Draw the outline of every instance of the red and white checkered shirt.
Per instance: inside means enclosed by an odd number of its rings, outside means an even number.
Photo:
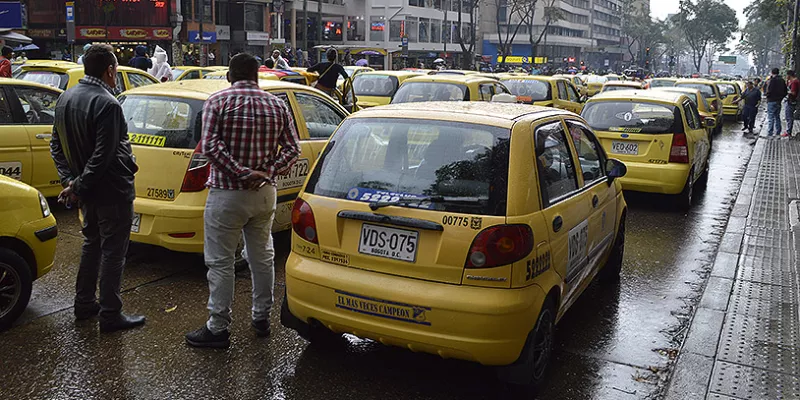
[[[237,81],[229,88],[219,91],[208,98],[203,109],[201,150],[209,159],[211,168],[206,187],[234,190],[243,190],[248,188],[242,179],[253,170],[266,172],[270,177],[267,182],[275,186],[275,178],[284,173],[294,164],[300,153],[299,139],[293,116],[284,101],[260,88],[255,81]]]

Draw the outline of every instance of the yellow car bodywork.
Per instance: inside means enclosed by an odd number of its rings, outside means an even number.
[[[78,84],[79,80],[85,76],[84,68],[73,63],[56,61],[48,63],[44,62],[29,65],[24,65],[16,78],[45,84],[63,90],[70,88]],[[149,82],[149,84],[154,84],[159,83],[153,76],[146,72],[135,68],[123,66],[117,67],[117,89],[121,91],[128,90],[137,86],[136,82],[130,79],[129,75],[136,74],[142,79],[137,82]],[[29,73],[34,74],[51,73],[51,77],[48,82],[39,79],[35,79],[31,76],[26,77]]]
[[[689,86],[687,85],[702,86],[706,86],[706,91],[701,90],[704,94],[704,96],[707,100],[711,108],[711,111],[715,113],[716,125],[716,133],[720,133],[724,123],[724,119],[722,97],[719,88],[714,81],[702,79],[679,79],[675,84],[676,87]]]
[[[134,202],[134,212],[139,221],[138,230],[131,233],[131,241],[158,245],[171,250],[185,252],[203,252],[203,215],[208,190],[181,193],[184,177],[194,153],[192,149],[153,146],[152,135],[142,134],[138,127],[139,121],[129,118],[128,125],[134,155],[140,168],[135,180],[137,197]],[[263,89],[284,99],[292,110],[301,144],[301,154],[290,175],[278,179],[278,197],[273,232],[288,229],[290,222],[289,212],[305,177],[327,141],[327,137],[313,137],[309,127],[318,127],[330,113],[337,113],[343,120],[348,112],[323,93],[311,87],[274,80],[262,80],[258,83]],[[204,79],[178,82],[170,82],[155,86],[139,88],[123,93],[121,97],[142,96],[165,99],[184,99],[203,103],[211,94],[231,86],[227,81]],[[327,107],[327,113],[318,113],[311,104]],[[194,116],[184,115],[178,118],[189,121]],[[299,95],[310,102],[297,100]],[[330,128],[330,133],[335,129],[335,125]]]
[[[521,96],[516,93],[511,93],[517,95],[518,101],[527,104],[531,104],[548,107],[553,107],[573,112],[579,115],[583,107],[578,90],[568,79],[554,76],[553,77],[536,75],[527,75],[525,76],[505,76],[500,79],[501,82],[516,81],[538,81],[546,83],[549,87],[549,98],[545,100],[534,101],[528,96]],[[564,93],[560,90],[559,85],[563,88]]]
[[[677,87],[671,86],[669,87],[663,87],[652,89],[653,90],[661,90],[678,93],[683,93],[687,95],[696,103],[699,114],[704,120],[709,119],[714,121],[714,126],[707,126],[706,129],[708,134],[709,140],[713,142],[712,137],[716,122],[716,114],[711,110],[707,100],[699,90],[686,87]]]
[[[602,182],[548,207],[540,196],[534,133],[542,126],[552,124],[564,127],[567,120],[582,124],[579,117],[561,110],[518,104],[430,102],[422,105],[410,103],[373,108],[352,115],[348,118],[368,123],[371,118],[434,121],[488,125],[510,131],[508,201],[505,216],[465,215],[407,207],[388,207],[380,209],[377,214],[447,225],[440,231],[420,231],[419,236],[419,258],[412,263],[360,254],[357,243],[362,222],[339,217],[343,210],[372,214],[367,203],[304,193],[299,197],[312,208],[318,231],[319,244],[308,242],[293,231],[291,253],[286,263],[286,294],[281,314],[282,323],[316,324],[338,333],[348,333],[419,352],[472,361],[487,365],[508,365],[516,361],[546,301],[555,301],[558,320],[593,279],[608,257],[606,237],[616,232],[626,207],[619,182]],[[466,255],[474,239],[481,229],[502,224],[518,224],[531,227],[534,239],[533,250],[519,262],[481,270],[464,268]],[[586,222],[588,240],[597,251],[580,276],[567,283],[568,233]],[[603,209],[603,226],[600,218],[594,219],[590,197],[596,195],[602,200],[594,210]],[[563,229],[555,233],[550,226],[555,215],[563,219]],[[535,276],[531,272],[534,265],[542,266],[542,272]],[[576,157],[576,149],[570,148],[571,154]]]
[[[637,91],[618,91],[599,94],[588,101],[582,115],[593,128],[609,156],[619,159],[627,166],[627,174],[620,179],[623,189],[635,191],[665,194],[680,194],[688,183],[692,185],[707,171],[710,148],[709,137],[704,125],[694,128],[689,126],[683,104],[689,102],[695,104],[686,94],[657,90],[639,90]],[[688,144],[688,163],[674,163],[669,161],[673,136],[672,132],[654,134],[638,132],[634,129],[600,130],[592,124],[590,106],[601,102],[630,102],[642,105],[640,113],[646,113],[648,104],[660,105],[679,108],[682,119],[683,128]],[[614,142],[621,143],[636,143],[637,154],[622,154],[614,150]]]
[[[553,75],[553,77],[558,78],[563,78],[569,80],[578,91],[581,96],[588,96],[588,88],[583,80],[580,76],[576,75],[566,75],[563,74],[559,75]]]
[[[206,74],[221,71],[212,67],[181,66],[179,67],[172,67],[172,81],[176,81],[198,79],[202,79]],[[216,67],[219,68],[228,68],[226,67]]]
[[[365,94],[360,94],[356,93],[358,107],[362,109],[365,108],[390,104],[393,97],[400,85],[407,79],[424,75],[423,73],[414,71],[369,71],[358,74],[353,80],[354,88],[358,83],[358,79],[369,79],[369,77],[385,77],[387,82],[394,82],[395,78],[397,80],[397,84],[391,92],[390,96],[376,96]]]
[[[610,91],[621,90],[640,90],[645,88],[641,82],[629,81],[609,81],[604,84],[600,92],[602,93]]]
[[[400,86],[398,92],[403,89],[404,85],[408,85],[416,83],[429,83],[433,85],[442,84],[443,86],[447,84],[454,85],[466,90],[465,94],[465,98],[457,99],[451,99],[451,101],[491,101],[493,95],[500,93],[509,93],[508,89],[497,80],[495,79],[478,76],[471,76],[475,74],[468,74],[464,75],[458,74],[436,74],[418,76],[406,79]],[[393,105],[397,98],[392,99]],[[476,71],[467,71],[471,73]],[[484,90],[483,94],[480,89]]]
[[[721,97],[722,95],[723,115],[726,116],[731,116],[738,119],[742,115],[743,109],[743,102],[735,102],[741,98],[742,92],[739,83],[732,81],[719,81],[715,83],[719,90]]]

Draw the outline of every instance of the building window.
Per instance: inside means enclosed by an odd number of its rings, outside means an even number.
[[[323,27],[322,25],[323,33],[323,40],[328,41],[342,41],[342,26],[341,22],[329,21],[323,21]]]
[[[364,21],[361,20],[360,17],[348,17],[347,36],[347,41],[365,41],[364,30]]]
[[[441,43],[441,25],[442,21],[437,19],[432,19],[430,22],[430,43]]]
[[[217,1],[216,4],[215,23],[218,25],[229,25],[229,3],[227,2]]]
[[[423,7],[424,5],[424,0],[409,0],[409,4],[410,6]]]
[[[426,18],[419,18],[419,30],[418,41],[422,43],[428,43],[430,40],[429,35],[430,19]]]
[[[507,0],[500,0],[497,10],[497,21],[501,23],[503,23],[507,22]]]
[[[419,32],[418,21],[416,17],[406,17],[405,26],[405,32],[408,38],[409,42],[418,42],[418,34]]]
[[[380,16],[370,16],[370,41],[383,41],[384,39],[385,24],[384,17]]]
[[[404,21],[400,20],[391,20],[390,23],[390,31],[389,40],[399,42],[404,34]]]
[[[253,4],[247,3],[244,5],[245,21],[245,25],[244,27],[246,31],[255,31],[264,32],[264,6],[261,4]]]

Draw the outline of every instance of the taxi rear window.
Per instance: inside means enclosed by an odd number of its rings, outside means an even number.
[[[711,84],[695,83],[679,83],[675,86],[691,88],[699,90],[705,98],[713,98],[717,96]]]
[[[551,86],[548,82],[526,79],[515,79],[511,80],[503,80],[502,83],[509,89],[510,93],[517,96],[520,101],[531,102],[551,100]]]
[[[683,127],[682,118],[678,107],[656,103],[621,101],[598,101],[587,103],[581,115],[593,129],[604,131],[631,133],[656,134],[669,133],[683,133]]]
[[[396,77],[387,75],[359,74],[354,78],[353,85],[354,91],[357,96],[373,96],[388,97],[394,94],[398,87],[398,80]]]
[[[416,102],[435,101],[469,101],[469,91],[466,86],[458,84],[439,82],[405,82],[398,90],[392,101],[393,104],[400,103]]]
[[[201,135],[201,116],[203,101],[197,100],[152,96],[141,96],[132,95],[119,97],[128,127],[130,142],[141,146],[192,149],[196,147]]]
[[[401,204],[401,206],[461,213],[502,216],[506,211],[507,184],[509,157],[510,130],[493,126],[456,122],[409,119],[347,119],[331,139],[308,181],[306,191],[321,196],[358,201],[396,201],[400,199],[433,199],[430,203]]]
[[[66,90],[69,78],[67,74],[48,71],[22,71],[17,78],[19,79],[31,82],[35,82],[59,89]]]
[[[651,88],[662,87],[670,87],[674,86],[675,82],[674,81],[664,80],[655,80],[651,81],[650,86]]]

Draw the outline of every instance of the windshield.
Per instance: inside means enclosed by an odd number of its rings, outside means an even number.
[[[597,101],[588,103],[580,115],[585,119],[592,129],[603,131],[653,134],[684,132],[681,116],[677,107],[660,104],[644,102],[618,101]]]
[[[67,74],[63,73],[58,73],[50,71],[24,71],[19,74],[17,78],[23,80],[42,84],[59,89],[66,90],[69,78]]]
[[[226,80],[228,76],[224,75],[220,75],[206,74],[208,75],[204,75],[203,79],[222,80]]]
[[[547,82],[528,79],[515,79],[511,80],[503,80],[502,82],[509,90],[511,94],[516,95],[518,100],[524,102],[529,103],[539,101],[551,100],[551,85]]]
[[[201,114],[203,101],[167,97],[130,95],[119,97],[128,127],[131,143],[144,146],[192,149],[196,147],[201,135]]]
[[[360,74],[355,77],[353,83],[354,91],[357,96],[370,96],[391,97],[397,90],[399,84],[397,78],[393,76],[383,75]]]
[[[638,88],[633,86],[623,85],[607,85],[603,87],[602,91],[605,92],[615,91],[626,90],[635,90],[640,88]]]
[[[477,124],[426,120],[386,118],[347,119],[330,141],[308,181],[306,192],[322,196],[366,202],[381,201],[416,200],[440,196],[444,201],[402,204],[402,206],[463,213],[490,215],[505,215],[510,135],[509,129]]]
[[[699,90],[705,98],[715,98],[716,94],[713,89],[712,84],[694,83],[676,83],[675,86],[691,88]]]
[[[414,102],[437,101],[469,101],[469,92],[466,86],[457,84],[438,82],[406,82],[400,87],[392,101],[391,104]]]
[[[585,80],[587,84],[590,83],[598,83],[602,84],[608,81],[608,80],[605,76],[589,75]]]
[[[723,95],[723,96],[734,95],[736,94],[736,90],[733,84],[718,84],[720,91]]]
[[[655,80],[651,81],[650,88],[667,87],[671,87],[675,85],[675,81],[667,80]]]
[[[621,80],[620,77],[616,76],[608,76],[606,77],[608,81],[619,81]]]
[[[181,69],[172,69],[172,80],[177,80],[180,75],[185,71]]]

